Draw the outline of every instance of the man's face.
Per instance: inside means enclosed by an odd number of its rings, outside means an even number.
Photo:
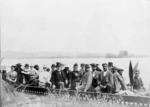
[[[86,66],[85,71],[89,72],[90,71],[90,67],[87,67]]]
[[[85,69],[85,67],[83,66],[81,66],[81,69]]]
[[[107,71],[107,65],[104,65],[103,68],[104,71]]]
[[[13,67],[11,67],[11,70],[14,71],[16,69]]]
[[[114,66],[110,66],[108,67],[109,71],[112,71],[113,67]]]
[[[74,66],[74,71],[78,71],[78,66]]]
[[[96,66],[93,66],[92,69],[95,70],[96,70]]]
[[[61,71],[62,69],[62,67],[60,66],[56,68],[58,69],[56,70]]]
[[[139,77],[140,73],[139,71],[136,71],[135,74],[136,77]]]
[[[54,71],[57,69],[54,67],[51,68],[53,72]]]
[[[30,66],[30,69],[33,69],[33,66]]]

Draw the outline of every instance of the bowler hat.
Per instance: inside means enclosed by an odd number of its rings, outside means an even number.
[[[59,63],[58,61],[56,64],[56,67],[60,67],[61,65],[60,61]]]
[[[108,62],[108,66],[113,66],[113,63],[112,62]]]

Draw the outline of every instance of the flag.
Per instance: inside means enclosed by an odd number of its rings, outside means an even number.
[[[134,77],[133,73],[132,62],[130,60],[129,67],[129,73],[130,85],[133,86],[133,75]]]

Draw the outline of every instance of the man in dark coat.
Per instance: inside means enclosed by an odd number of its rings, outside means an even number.
[[[61,64],[62,63],[57,63],[56,65],[57,69],[58,70],[54,71],[53,78],[54,85],[56,86],[56,89],[64,89],[65,88],[64,85],[65,87],[65,82],[66,80],[64,75],[62,71]]]
[[[92,83],[91,91],[100,91],[99,87],[100,83],[100,73],[101,72],[97,71],[97,65],[96,64],[92,64],[92,74],[93,78]]]
[[[77,84],[78,85],[77,83],[79,82],[79,75],[78,66],[79,65],[75,64],[74,63],[73,70],[74,71],[70,72],[69,79],[69,86],[71,90],[75,90]]]
[[[51,76],[51,80],[50,80],[52,84],[51,86],[53,87],[54,85],[55,73],[56,69],[56,65],[54,64],[51,65],[51,69],[52,75]]]
[[[65,67],[63,71],[63,73],[65,77],[66,80],[69,81],[69,77],[70,73],[69,67]],[[65,81],[65,87],[68,88],[69,84],[69,82],[66,83]]]
[[[15,71],[16,71],[18,75],[17,76],[17,81],[16,82],[18,85],[23,84],[23,76],[22,71],[24,70],[20,67],[23,66],[19,63],[17,64],[16,65]]]

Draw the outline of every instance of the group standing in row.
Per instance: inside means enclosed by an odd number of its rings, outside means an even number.
[[[24,69],[20,63],[15,65],[16,66],[11,66],[11,71],[7,73],[6,77],[6,81],[7,81],[17,87],[21,84],[43,87],[47,88],[60,89],[65,89],[81,91],[87,92],[88,91],[96,92],[109,93],[117,93],[122,90],[127,90],[127,86],[125,83],[123,76],[123,69],[120,69],[114,66],[112,62],[104,63],[102,65],[102,71],[99,67],[98,64],[93,63],[91,64],[80,64],[80,69],[78,64],[77,63],[73,65],[73,69],[72,71],[68,68],[70,67],[65,67],[63,63],[57,62],[56,64],[52,64],[50,68],[44,65],[41,69],[38,64],[33,66],[34,65],[25,64]],[[133,85],[133,89],[136,90],[143,90],[144,86],[142,80],[139,76],[140,72],[139,70],[136,70],[135,73]]]

